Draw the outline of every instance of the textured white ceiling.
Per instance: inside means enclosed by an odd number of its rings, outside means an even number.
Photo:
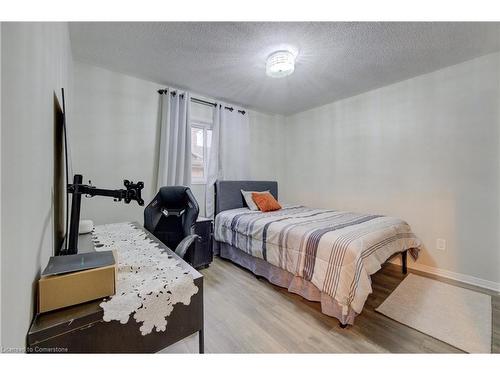
[[[192,90],[197,93],[271,113],[291,114],[448,66],[479,56],[500,50],[500,23],[283,23],[279,22],[247,23],[172,22],[156,23],[71,23],[70,27],[73,52],[75,59],[164,84]],[[298,54],[295,73],[288,77],[279,79],[268,78],[265,73],[265,60],[270,53],[287,46],[296,50]]]

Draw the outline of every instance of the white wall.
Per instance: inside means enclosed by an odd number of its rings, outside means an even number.
[[[156,161],[159,97],[157,93],[159,85],[96,67],[75,62],[75,76],[74,121],[68,125],[71,142],[73,172],[82,174],[85,182],[91,179],[93,185],[104,188],[123,188],[123,179],[144,181],[143,198],[147,204],[155,194],[156,178]],[[143,208],[135,202],[128,204],[121,202],[114,202],[112,198],[95,197],[82,199],[81,218],[93,219],[97,224],[125,221],[136,221],[143,223]]]
[[[500,70],[500,54],[496,53],[288,117],[285,152],[286,162],[286,185],[281,190],[285,200],[314,206],[366,212],[374,212],[401,217],[409,223],[428,248],[418,260],[418,264],[467,275],[500,284],[499,198]],[[442,251],[435,250],[436,238],[447,240],[447,249]]]
[[[52,194],[53,178],[54,94],[59,96],[61,87],[67,88],[71,97],[71,66],[72,62],[68,26],[64,23],[3,23],[1,27],[1,101],[1,178],[2,182],[1,201],[1,253],[2,348],[24,348],[26,334],[32,317],[35,296],[34,290],[41,268],[45,266],[53,250],[53,198]]]
[[[68,125],[70,131],[74,171],[92,179],[93,184],[100,187],[121,187],[123,177],[135,180],[139,179],[145,181],[144,198],[147,204],[156,192],[157,141],[159,132],[158,115],[159,96],[156,91],[164,85],[143,80],[83,63],[75,62],[75,85],[77,89],[75,95],[74,123]],[[269,178],[276,179],[281,165],[283,145],[282,132],[285,119],[281,116],[268,115],[249,110],[252,148],[250,157],[252,178],[259,179]],[[82,201],[82,218],[91,218],[96,223],[105,223],[135,220],[143,223],[143,208],[134,203],[128,205],[113,202],[110,198],[96,197]],[[201,105],[192,105],[192,118],[204,121],[212,121],[212,111],[209,107]],[[193,185],[192,190],[200,204],[202,216],[204,213],[204,185]]]
[[[272,115],[249,110],[250,122],[250,179],[255,180],[277,180],[280,187],[279,190],[284,189],[285,175],[289,171],[285,168],[284,157],[284,152],[286,141],[285,118],[280,115]]]
[[[1,52],[2,48],[1,47],[2,43],[1,42],[2,38],[1,36],[2,24],[0,21],[0,231],[1,229],[1,215],[2,203],[1,196],[2,188],[1,190],[2,182],[2,175],[1,170],[2,172],[1,163],[1,149],[2,151],[1,142],[1,138],[2,130],[1,123],[2,125],[1,116],[2,110],[1,103],[2,105],[1,94],[1,84],[2,68],[1,70],[2,63]],[[1,314],[2,309],[1,286],[0,289],[0,348],[2,348],[2,312]],[[1,263],[2,256],[1,231],[0,233],[0,281],[2,280]]]

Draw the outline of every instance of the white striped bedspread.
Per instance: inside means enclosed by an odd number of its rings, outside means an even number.
[[[360,314],[368,295],[372,292],[370,275],[376,272],[391,255],[408,250],[415,260],[421,245],[420,240],[413,234],[409,225],[398,218],[321,209],[313,209],[301,206],[286,206],[281,210],[264,213],[243,208],[234,209],[221,212],[215,218],[215,240],[229,244],[255,257],[261,258],[273,265],[313,283],[320,291],[329,295],[342,307],[343,315],[351,309]]]

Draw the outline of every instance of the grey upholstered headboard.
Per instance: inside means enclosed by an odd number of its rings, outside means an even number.
[[[262,191],[269,190],[272,195],[278,200],[278,185],[276,181],[246,181],[224,180],[218,180],[215,184],[215,215],[222,211],[232,209],[246,207],[241,190],[254,191]]]

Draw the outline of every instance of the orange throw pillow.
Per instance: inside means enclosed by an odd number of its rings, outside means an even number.
[[[263,212],[266,212],[278,210],[282,208],[276,199],[269,193],[254,193],[256,192],[252,193],[252,198],[255,203],[259,209]]]

